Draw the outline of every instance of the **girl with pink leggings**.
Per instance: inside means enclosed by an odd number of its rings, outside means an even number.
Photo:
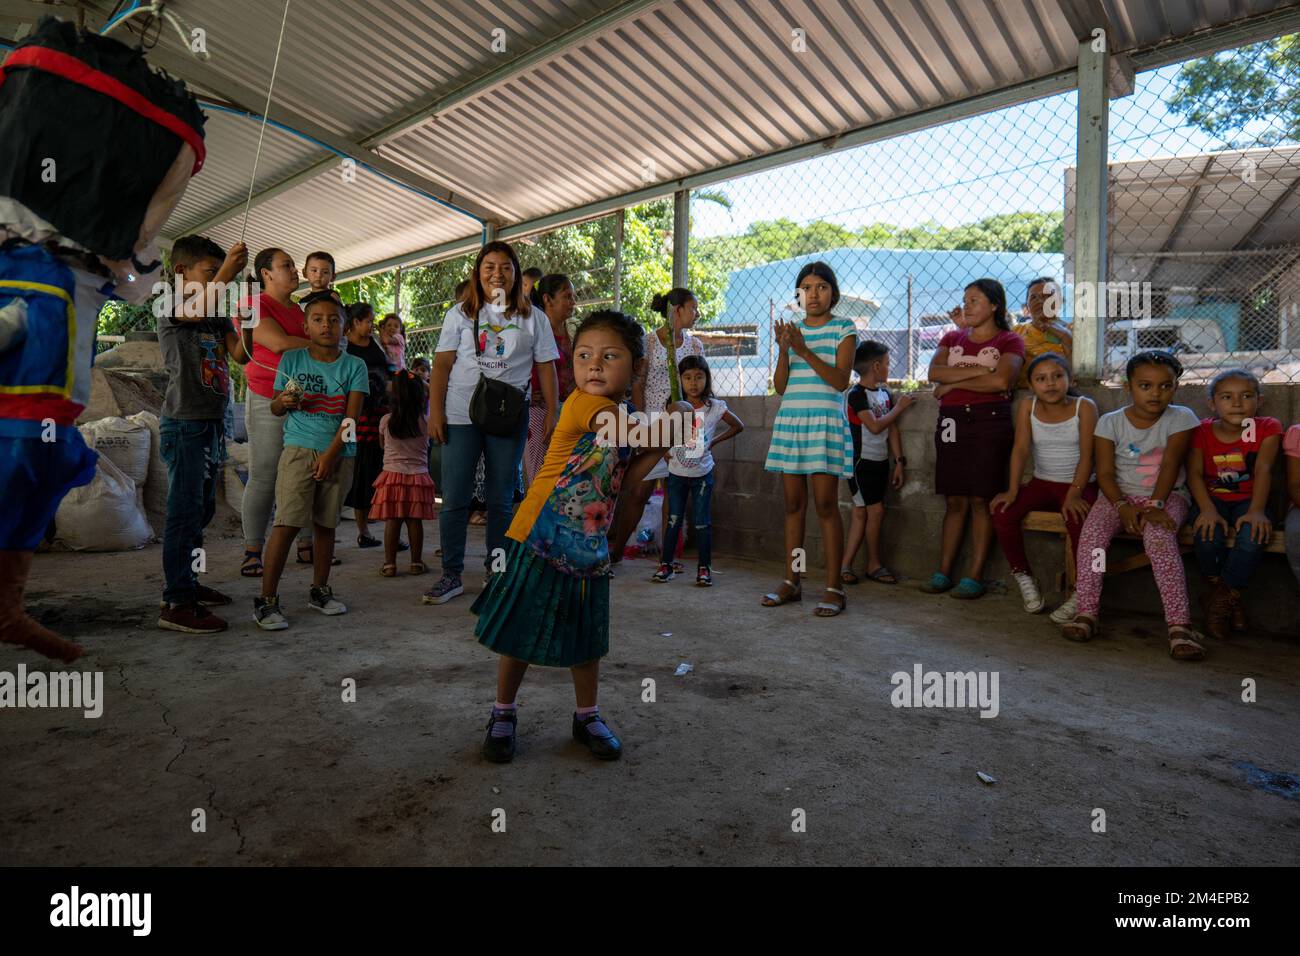
[[[1171,656],[1179,660],[1200,660],[1206,654],[1190,624],[1186,583],[1178,541],[1178,530],[1190,511],[1183,468],[1190,441],[1200,421],[1189,408],[1171,404],[1182,368],[1170,353],[1150,351],[1135,354],[1127,364],[1125,386],[1132,404],[1100,417],[1095,428],[1094,451],[1100,496],[1090,510],[1081,530],[1077,555],[1077,614],[1063,629],[1064,637],[1078,641],[1090,640],[1096,632],[1107,547],[1121,529],[1141,535],[1159,589],[1166,618]]]

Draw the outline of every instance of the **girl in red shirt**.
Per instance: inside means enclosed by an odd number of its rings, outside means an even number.
[[[928,593],[950,592],[955,598],[978,598],[986,591],[981,576],[995,536],[988,501],[1006,489],[1008,464],[1014,442],[1014,428],[1011,411],[1011,393],[1024,360],[1024,340],[1011,330],[1004,287],[994,279],[980,278],[965,287],[963,305],[950,313],[958,328],[943,335],[928,374],[940,403],[935,439],[936,455],[935,491],[946,498],[939,568],[920,589]],[[968,573],[955,586],[951,576],[963,538],[968,515],[972,529],[972,555]]]
[[[1245,369],[1228,369],[1215,376],[1208,387],[1209,404],[1213,413],[1194,431],[1187,463],[1188,486],[1196,505],[1193,514],[1193,547],[1201,570],[1212,587],[1206,615],[1206,629],[1218,640],[1247,628],[1241,596],[1271,539],[1272,521],[1267,510],[1272,468],[1281,442],[1282,426],[1278,419],[1257,415],[1260,397],[1259,379]],[[1226,534],[1236,533],[1232,548],[1227,545]]]

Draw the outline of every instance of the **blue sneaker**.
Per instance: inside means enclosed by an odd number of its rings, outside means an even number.
[[[975,599],[980,597],[985,593],[986,589],[982,583],[974,579],[967,577],[963,577],[955,588],[951,592],[949,596],[956,599]]]

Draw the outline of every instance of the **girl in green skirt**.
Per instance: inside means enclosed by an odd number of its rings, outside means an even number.
[[[482,754],[494,762],[510,762],[516,748],[516,694],[529,664],[571,668],[577,704],[572,725],[573,736],[600,759],[618,759],[622,745],[601,717],[597,704],[599,661],[608,651],[609,607],[609,557],[606,537],[622,476],[628,463],[628,450],[596,439],[605,424],[616,421],[618,406],[643,358],[643,333],[637,323],[618,311],[597,311],[584,320],[573,337],[574,390],[565,401],[543,463],[507,532],[506,570],[495,575],[471,608],[479,618],[475,632],[482,644],[500,655],[496,701],[489,719]],[[647,444],[639,451],[657,456],[673,442],[669,435],[662,448]],[[691,415],[684,402],[676,410]]]

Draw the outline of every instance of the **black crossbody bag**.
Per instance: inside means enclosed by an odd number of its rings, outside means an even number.
[[[509,437],[516,434],[527,408],[526,393],[503,381],[485,376],[479,367],[480,378],[469,402],[469,416],[472,423],[488,434],[498,437]],[[474,320],[473,338],[477,362],[481,358],[482,352],[479,340],[479,324],[477,313]]]

